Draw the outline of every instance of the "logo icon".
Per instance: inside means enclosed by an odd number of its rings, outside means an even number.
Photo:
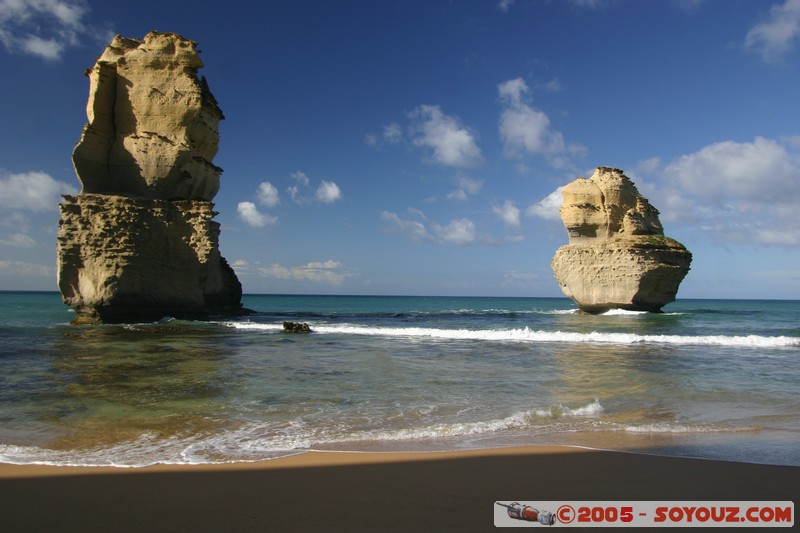
[[[504,507],[507,509],[508,516],[514,519],[533,522],[538,522],[543,525],[548,525],[552,526],[555,522],[556,518],[555,514],[547,511],[541,511],[533,507],[526,505],[522,505],[518,502],[514,502],[510,504],[505,504],[500,502],[496,502],[497,505]]]

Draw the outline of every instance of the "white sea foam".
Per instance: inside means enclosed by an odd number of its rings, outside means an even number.
[[[16,464],[39,464],[69,466],[100,466],[139,467],[157,464],[204,464],[262,460],[286,455],[319,447],[365,443],[397,442],[482,436],[508,430],[533,430],[537,432],[547,432],[570,427],[570,421],[597,418],[604,412],[598,399],[586,405],[572,408],[560,404],[549,407],[516,412],[502,418],[472,421],[437,423],[413,427],[362,429],[344,424],[308,424],[299,419],[277,426],[260,422],[248,423],[238,428],[212,435],[160,438],[153,434],[145,434],[135,440],[95,449],[62,451],[35,447],[0,445],[0,462]]]
[[[572,409],[561,404],[555,407],[551,407],[545,410],[537,410],[536,414],[540,416],[552,417],[565,416],[588,417],[599,415],[603,413],[604,409],[600,403],[598,398],[593,402],[585,406]]]
[[[758,431],[759,427],[751,426],[734,428],[727,426],[701,425],[673,424],[666,423],[651,423],[647,424],[638,424],[618,425],[613,428],[630,433],[647,434],[674,434],[697,433],[743,432]]]
[[[638,344],[703,345],[762,348],[800,347],[800,338],[784,336],[768,336],[752,335],[742,336],[708,335],[689,336],[685,335],[643,335],[631,333],[596,332],[587,333],[573,332],[532,330],[526,327],[521,329],[489,330],[446,329],[415,327],[388,327],[342,324],[340,325],[312,325],[312,329],[317,333],[350,335],[463,340],[528,342],[592,343],[597,344]],[[280,325],[249,322],[228,322],[229,327],[246,330],[277,331],[283,329]]]
[[[621,309],[611,309],[602,313],[604,316],[625,315],[629,315],[633,316],[649,314],[647,311],[636,311]]]

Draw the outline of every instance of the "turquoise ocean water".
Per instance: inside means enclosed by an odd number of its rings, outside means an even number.
[[[137,466],[159,463],[202,463],[262,460],[313,449],[378,451],[449,450],[519,445],[565,444],[657,454],[800,466],[800,301],[678,300],[659,314],[615,312],[597,316],[577,315],[573,302],[563,298],[487,298],[251,295],[244,298],[245,306],[256,311],[252,316],[203,322],[165,320],[152,324],[75,326],[58,293],[0,293],[0,462]],[[315,331],[309,335],[281,333],[283,320],[308,322]]]

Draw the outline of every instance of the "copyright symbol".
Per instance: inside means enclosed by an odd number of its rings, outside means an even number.
[[[564,524],[568,524],[572,522],[575,518],[575,512],[574,508],[568,505],[562,505],[557,509],[556,515],[559,521]]]

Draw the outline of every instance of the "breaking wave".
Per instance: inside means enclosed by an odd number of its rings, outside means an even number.
[[[763,348],[800,347],[800,337],[751,335],[741,336],[707,335],[690,336],[686,335],[644,335],[632,333],[594,332],[589,333],[533,330],[528,328],[496,330],[446,329],[417,327],[386,327],[343,324],[341,325],[311,325],[314,331],[321,334],[336,335],[349,335],[456,340],[469,340],[507,342],[622,344],[712,345],[717,346]],[[281,325],[250,322],[226,322],[227,326],[237,329],[270,332],[276,332],[282,329]]]
[[[435,423],[416,427],[367,429],[346,425],[320,425],[297,419],[276,425],[259,422],[247,423],[237,428],[211,435],[203,435],[163,438],[149,432],[136,439],[111,446],[80,450],[55,450],[32,446],[0,445],[0,462],[15,464],[35,464],[69,466],[96,466],[141,467],[156,464],[208,464],[267,460],[327,446],[354,447],[368,443],[379,445],[380,443],[483,436],[505,431],[533,429],[543,433],[573,428],[572,422],[597,418],[605,412],[598,399],[586,405],[572,408],[559,404],[544,408],[516,412],[502,418],[472,421]]]

